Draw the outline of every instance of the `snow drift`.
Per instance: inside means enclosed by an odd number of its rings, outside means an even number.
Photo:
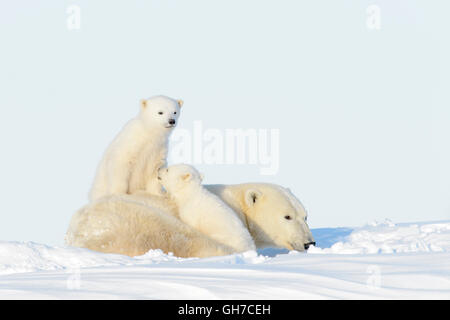
[[[448,299],[450,295],[450,221],[395,224],[387,220],[381,223],[374,223],[358,228],[325,228],[312,230],[318,246],[309,248],[307,253],[270,248],[227,256],[202,259],[193,258],[184,259],[165,254],[159,250],[152,250],[144,255],[132,258],[120,255],[98,253],[86,249],[48,246],[30,242],[0,242],[0,299],[26,298],[65,299],[81,298],[96,299],[125,298],[176,299],[260,299],[375,298],[410,298],[423,299],[427,298]]]

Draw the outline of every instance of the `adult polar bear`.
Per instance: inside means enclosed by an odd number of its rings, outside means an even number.
[[[108,196],[93,202],[81,209],[73,216],[66,235],[66,245],[81,247],[107,253],[117,253],[132,256],[141,255],[152,249],[160,249],[180,257],[204,257],[231,254],[234,250],[211,239],[178,219],[176,206],[164,197],[133,194],[134,195]],[[205,187],[220,198],[234,210],[247,228],[255,242],[256,248],[273,247],[286,248],[292,250],[303,251],[315,242],[306,222],[306,212],[303,206],[289,190],[277,185],[261,183],[248,183],[233,185],[206,185]]]

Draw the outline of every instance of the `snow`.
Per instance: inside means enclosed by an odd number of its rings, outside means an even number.
[[[216,299],[450,299],[450,221],[393,224],[387,220],[381,223],[375,222],[359,228],[325,228],[312,230],[318,246],[309,248],[308,253],[269,248],[221,257],[184,259],[165,254],[159,250],[152,250],[144,255],[134,258],[113,254],[103,254],[80,248],[55,247],[29,242],[0,242],[0,299]]]
[[[362,254],[379,253],[396,253],[419,252],[450,252],[450,222],[402,224],[395,225],[390,219],[380,223],[373,222],[362,228],[355,229],[344,239],[340,239],[329,248],[311,248],[310,253]]]

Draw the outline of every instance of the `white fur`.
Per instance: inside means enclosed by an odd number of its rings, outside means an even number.
[[[108,196],[85,206],[73,215],[66,236],[66,245],[80,247],[102,252],[125,254],[130,256],[141,255],[152,249],[162,249],[165,253],[172,252],[179,257],[202,257],[231,254],[234,250],[221,244],[183,222],[178,219],[178,210],[176,205],[166,197],[158,197],[141,193],[132,195]],[[306,212],[301,204],[289,190],[277,185],[261,183],[247,183],[232,185],[209,185],[203,186],[217,196],[236,212],[250,233],[257,248],[270,247],[278,247],[303,251],[305,243],[314,241],[313,237],[305,220]],[[286,215],[292,216],[291,220],[284,220]]]
[[[220,243],[232,247],[236,252],[240,252],[257,249],[248,230],[238,215],[219,198],[201,186],[201,174],[194,167],[187,165],[175,165],[160,170],[159,175],[162,184],[176,204],[178,208],[178,212],[180,220],[207,235]]]
[[[167,253],[171,252],[180,257],[205,257],[232,254],[234,250],[219,243],[177,219],[169,209],[171,205],[167,203],[167,199],[151,196],[144,198],[140,195],[133,195],[108,196],[87,205],[73,215],[65,239],[67,245],[86,248],[106,253],[124,254],[131,256],[143,255],[151,249],[160,249]],[[168,204],[164,210],[164,203]]]
[[[141,110],[137,117],[128,122],[107,149],[99,165],[90,194],[90,200],[94,201],[108,195],[132,194],[138,191],[145,191],[150,194],[161,195],[161,187],[157,179],[157,170],[166,164],[168,138],[177,121],[180,113],[182,102],[163,96],[156,96],[142,101]],[[170,119],[176,120],[174,125],[169,124]],[[158,112],[163,112],[162,116]]]
[[[258,248],[269,247],[275,247],[286,248],[291,250],[304,251],[305,245],[315,241],[307,224],[307,213],[300,201],[290,192],[290,190],[274,184],[256,183],[246,183],[248,184],[228,185],[208,185],[207,189],[218,196],[247,221],[247,226]]]

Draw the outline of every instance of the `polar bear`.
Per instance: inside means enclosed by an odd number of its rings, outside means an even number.
[[[218,196],[229,206],[236,212],[241,215],[255,243],[257,248],[273,247],[299,251],[307,250],[309,246],[315,245],[315,242],[307,222],[307,213],[303,205],[293,194],[289,189],[275,184],[265,183],[244,183],[246,184],[226,185],[205,185],[207,189]]]
[[[213,239],[232,248],[237,252],[242,252],[256,249],[254,242],[248,230],[235,212],[218,197],[203,187],[201,174],[192,166],[183,164],[179,164],[165,168],[159,169],[158,179],[160,179],[162,185],[178,208],[178,215],[180,220],[185,223]]]
[[[133,195],[110,195],[89,204],[74,214],[71,220],[65,240],[66,244],[70,246],[86,248],[100,252],[122,254],[130,256],[136,256],[143,255],[151,249],[160,249],[166,253],[172,252],[177,257],[206,257],[233,254],[234,250],[211,239],[193,228],[182,222],[170,211],[147,205],[152,200]],[[162,199],[158,197],[157,202]]]
[[[231,254],[234,250],[217,242],[179,220],[176,206],[169,200],[158,197],[156,201],[150,197],[133,194],[134,195],[109,196],[89,204],[78,211],[72,218],[67,232],[65,241],[67,245],[86,248],[97,251],[109,253],[117,253],[132,256],[141,255],[152,249],[160,249],[167,253],[171,252],[178,257],[204,257]],[[232,185],[204,185],[209,190],[220,198],[238,214],[251,234],[257,248],[271,247],[284,248],[291,250],[303,251],[315,242],[307,223],[307,214],[303,206],[297,198],[287,189],[278,185],[262,183],[247,183]]]
[[[182,100],[176,100],[163,96],[157,96],[142,100],[139,114],[126,124],[107,149],[100,163],[89,195],[90,201],[94,201],[108,195],[130,194],[139,191],[144,191],[148,193],[161,195],[161,188],[157,178],[157,170],[165,165],[167,154],[169,136],[177,122],[182,104]]]

